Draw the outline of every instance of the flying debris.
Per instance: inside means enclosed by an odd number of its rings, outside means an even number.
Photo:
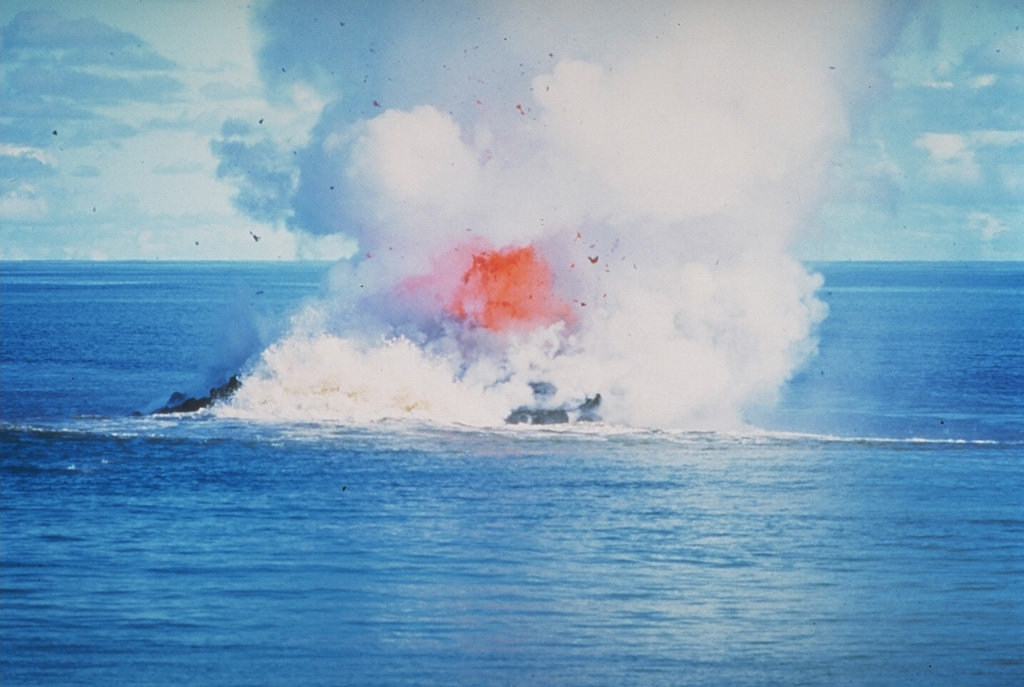
[[[238,188],[237,201],[258,225],[304,232],[347,250],[311,311],[262,356],[229,410],[243,415],[351,419],[398,417],[472,424],[559,422],[601,413],[602,421],[633,426],[698,429],[734,426],[782,387],[815,351],[816,328],[828,311],[816,295],[822,279],[789,252],[803,229],[791,207],[797,189],[824,186],[833,147],[846,141],[845,80],[826,79],[824,72],[867,74],[859,31],[875,19],[869,3],[799,4],[765,13],[744,11],[733,3],[637,3],[613,11],[572,13],[571,43],[547,43],[554,34],[536,31],[534,12],[521,3],[475,3],[473,12],[450,12],[431,3],[407,3],[367,24],[358,41],[338,51],[298,45],[319,13],[295,10],[294,21],[267,22],[268,58],[304,64],[334,96],[296,130],[273,140],[227,133],[217,152]],[[268,86],[288,86],[274,76],[287,66],[264,60]],[[557,383],[558,393],[533,398],[529,382]],[[426,25],[441,31],[413,44],[392,37],[414,35]],[[453,45],[475,50],[471,59],[452,60]],[[303,160],[289,142],[303,140]]]

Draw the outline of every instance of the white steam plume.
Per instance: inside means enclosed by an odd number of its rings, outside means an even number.
[[[362,34],[331,54],[332,37],[306,41],[310,59],[300,76],[334,96],[299,163],[299,186],[290,200],[292,228],[313,233],[343,232],[359,239],[359,255],[333,270],[333,297],[296,319],[293,335],[268,350],[234,401],[233,412],[309,416],[347,420],[395,416],[487,424],[532,401],[531,383],[549,382],[558,389],[545,403],[571,405],[600,393],[605,421],[645,426],[711,428],[735,425],[748,405],[769,400],[814,348],[813,331],[826,309],[813,295],[820,282],[788,254],[791,240],[815,218],[832,149],[847,136],[846,87],[865,75],[863,54],[876,17],[871,5],[850,3],[610,3],[578,10],[567,4],[500,3],[405,4],[305,5],[304,16]],[[554,294],[572,309],[571,316],[510,332],[493,332],[455,316],[450,297],[469,267],[473,249],[531,246],[551,269]],[[295,36],[272,33],[263,62],[277,84],[284,45]],[[267,20],[281,20],[289,2],[267,7]],[[330,77],[331,55],[341,56]]]

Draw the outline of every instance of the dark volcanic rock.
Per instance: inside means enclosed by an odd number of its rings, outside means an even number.
[[[586,399],[577,409],[578,414],[577,421],[593,422],[600,421],[600,417],[597,413],[602,401],[601,394],[599,393],[593,397]]]
[[[533,424],[544,425],[569,423],[569,415],[567,410],[559,408],[551,409],[546,409],[522,407],[513,411],[506,419],[506,423],[511,424]]]
[[[240,387],[241,383],[237,376],[232,376],[226,384],[210,389],[209,395],[200,398],[186,397],[182,392],[176,392],[172,394],[165,405],[152,413],[156,414],[189,413],[198,411],[211,405],[216,402],[230,398]]]
[[[563,424],[571,421],[582,422],[592,422],[601,420],[597,412],[601,402],[601,394],[587,398],[577,406],[543,407],[544,400],[554,395],[556,390],[554,386],[546,382],[531,384],[538,405],[533,407],[524,406],[516,409],[506,418],[506,424],[531,424],[542,425]]]

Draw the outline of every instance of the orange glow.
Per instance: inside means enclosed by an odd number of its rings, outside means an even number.
[[[471,268],[464,274],[445,310],[461,319],[470,320],[496,332],[550,325],[560,320],[573,320],[569,305],[560,301],[552,291],[553,276],[549,267],[531,246],[481,252],[474,255]]]
[[[434,273],[406,279],[400,287],[405,293],[429,299],[440,305],[446,313],[467,323],[500,332],[528,330],[562,321],[575,322],[572,306],[558,298],[553,291],[553,275],[548,265],[532,246],[492,249],[482,242],[468,242],[434,258]]]

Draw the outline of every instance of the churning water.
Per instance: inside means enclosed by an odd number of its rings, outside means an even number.
[[[681,427],[655,430],[604,423],[546,427],[444,422],[446,409],[394,418],[395,399],[373,394],[398,377],[445,373],[368,349],[324,360],[290,333],[288,317],[317,296],[327,266],[303,264],[4,264],[0,268],[2,301],[0,565],[0,674],[5,685],[480,685],[1017,684],[1024,681],[1024,273],[1022,265],[826,264],[820,298],[830,310],[818,331],[820,349],[781,390],[778,404],[743,407],[744,425],[713,432]],[[130,415],[160,406],[175,389],[195,394],[245,369],[265,386],[231,404],[189,415]],[[325,367],[372,361],[354,398]],[[259,358],[267,350],[281,350],[273,375]]]

